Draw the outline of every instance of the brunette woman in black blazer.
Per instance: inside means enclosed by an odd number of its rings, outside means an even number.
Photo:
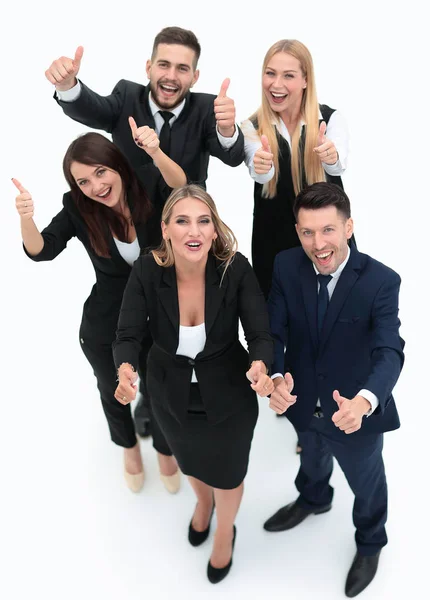
[[[272,362],[272,346],[265,300],[253,271],[245,257],[236,251],[236,240],[232,232],[221,220],[211,197],[200,186],[190,185],[174,191],[165,204],[162,217],[162,244],[158,249],[136,261],[124,293],[114,351],[115,362],[118,368],[119,383],[115,396],[125,406],[135,397],[135,368],[138,363],[142,341],[151,334],[153,341],[147,364],[147,384],[155,417],[183,472],[188,475],[197,497],[197,506],[189,527],[189,542],[195,546],[207,539],[214,502],[217,513],[217,530],[208,569],[208,578],[213,584],[223,579],[230,569],[235,533],[234,521],[241,501],[253,433],[258,414],[257,394],[264,396],[271,393],[273,385],[266,368]],[[247,342],[249,354],[239,342],[238,331],[239,318],[242,324]]]
[[[88,133],[75,140],[67,150],[63,163],[64,175],[71,189],[63,196],[63,208],[40,234],[33,220],[34,209],[32,197],[17,180],[13,180],[20,193],[16,199],[16,206],[21,218],[21,229],[25,252],[34,261],[52,260],[62,252],[71,238],[76,237],[82,242],[95,269],[96,281],[84,306],[79,336],[81,347],[95,374],[112,441],[124,448],[124,469],[126,482],[130,489],[136,492],[142,488],[144,478],[142,461],[129,406],[122,406],[115,400],[116,372],[111,348],[115,333],[123,292],[131,270],[132,263],[147,245],[146,223],[150,209],[147,195],[124,156],[112,142],[99,133]],[[161,477],[169,492],[177,491],[179,484],[179,471],[162,434],[154,423],[153,444],[159,455]],[[173,185],[181,185],[185,178],[182,169],[159,150],[157,136],[149,133],[150,139],[140,143],[147,153],[152,153],[164,177]]]

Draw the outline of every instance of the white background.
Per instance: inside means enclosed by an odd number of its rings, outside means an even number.
[[[428,503],[424,491],[428,475],[428,411],[427,368],[428,306],[424,291],[428,284],[428,94],[425,19],[416,2],[252,2],[141,2],[94,3],[79,1],[52,4],[43,0],[36,2],[16,2],[2,9],[1,59],[2,153],[1,185],[2,327],[1,509],[0,513],[1,597],[8,600],[24,598],[130,600],[145,598],[206,598],[339,599],[355,551],[351,518],[352,496],[337,466],[331,483],[337,487],[333,510],[325,516],[312,517],[295,530],[279,534],[265,534],[261,524],[279,507],[295,498],[294,478],[298,467],[293,430],[286,420],[276,418],[262,399],[243,504],[237,520],[238,534],[232,573],[219,587],[208,584],[205,573],[211,542],[194,550],[185,538],[195,502],[187,482],[177,496],[171,498],[162,487],[150,442],[141,443],[148,477],[141,495],[133,496],[122,481],[122,452],[110,442],[92,371],[78,345],[78,331],[83,303],[95,278],[83,247],[75,240],[54,263],[35,264],[26,258],[21,248],[19,220],[14,207],[15,190],[9,178],[18,177],[34,196],[37,224],[41,229],[61,207],[62,194],[67,188],[62,175],[61,160],[70,142],[86,128],[65,117],[52,98],[53,88],[43,75],[47,66],[62,54],[72,56],[78,44],[86,47],[79,77],[100,94],[108,94],[121,77],[145,83],[145,60],[150,56],[153,38],[163,26],[176,25],[194,30],[202,44],[201,75],[195,91],[217,93],[225,76],[232,79],[229,95],[235,99],[238,122],[248,117],[260,103],[260,72],[264,54],[271,44],[282,38],[297,38],[308,46],[314,58],[319,100],[344,112],[352,135],[349,168],[343,180],[353,206],[358,247],[401,273],[401,332],[406,341],[406,364],[395,392],[403,428],[386,436],[385,455],[390,497],[389,544],[382,554],[377,577],[362,598],[426,597],[428,544]],[[208,183],[223,218],[236,232],[242,252],[249,257],[254,188],[244,165],[232,170],[213,158]]]

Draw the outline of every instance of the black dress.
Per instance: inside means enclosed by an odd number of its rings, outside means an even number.
[[[276,195],[272,198],[266,198],[262,196],[263,185],[255,182],[254,191],[254,211],[252,241],[252,264],[262,290],[267,300],[270,291],[273,267],[275,257],[280,251],[301,245],[295,227],[295,220],[293,212],[293,204],[295,195],[291,172],[291,155],[289,143],[276,131],[278,140],[280,157],[279,164],[280,173],[278,179]],[[327,124],[335,110],[325,105],[319,105],[323,119]],[[340,177],[326,174],[327,181],[331,182],[343,187]],[[303,128],[301,143],[302,149],[304,146],[305,128]],[[257,128],[257,122],[253,126]]]

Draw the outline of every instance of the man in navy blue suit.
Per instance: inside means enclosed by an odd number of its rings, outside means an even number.
[[[387,487],[382,455],[383,432],[397,429],[400,424],[392,392],[404,363],[403,341],[399,335],[398,301],[400,277],[392,270],[347,244],[353,233],[349,199],[343,190],[331,183],[315,183],[297,195],[294,208],[297,230],[302,246],[282,252],[276,256],[269,305],[272,335],[275,341],[275,359],[272,368],[275,390],[271,395],[270,406],[277,414],[285,413],[296,429],[302,450],[300,457],[301,464],[295,482],[299,495],[295,501],[277,511],[263,526],[268,531],[284,531],[297,525],[310,515],[323,513],[331,510],[333,490],[329,483],[335,456],[355,496],[353,513],[357,551],[346,580],[345,592],[348,597],[354,597],[367,587],[376,573],[381,548],[386,545]]]

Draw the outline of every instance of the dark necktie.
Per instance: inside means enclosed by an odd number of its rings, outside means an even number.
[[[332,279],[332,275],[326,275],[318,274],[317,278],[320,285],[318,295],[317,311],[317,315],[318,333],[320,337],[325,315],[328,307],[329,301],[329,295],[327,287],[329,283]]]
[[[170,144],[171,130],[169,122],[174,115],[172,112],[166,111],[159,111],[159,113],[164,120],[164,122],[160,131],[159,137],[160,145],[161,150],[166,154],[169,155],[170,149]]]

